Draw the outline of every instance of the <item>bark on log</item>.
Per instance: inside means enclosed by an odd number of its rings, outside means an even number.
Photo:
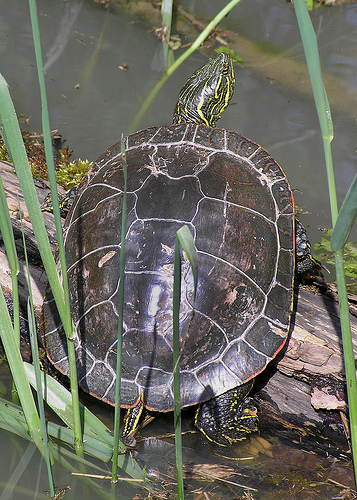
[[[338,307],[335,301],[325,295],[318,294],[308,289],[300,288],[297,297],[289,340],[284,351],[276,361],[257,378],[255,397],[261,406],[260,418],[262,426],[279,426],[281,434],[290,439],[313,441],[315,447],[331,450],[332,443],[339,443],[343,449],[348,449],[348,443],[344,433],[343,421],[346,408],[345,385]],[[24,270],[21,230],[20,226],[17,197],[18,195],[24,216],[25,237],[29,255],[32,284],[36,311],[40,311],[46,279],[21,194],[19,184],[10,164],[0,163],[0,172],[5,188],[12,219],[16,243],[19,253],[21,272],[19,278],[20,299],[26,304],[27,298],[27,287]],[[10,294],[11,282],[7,260],[2,241],[0,239],[0,283],[4,291]],[[45,222],[52,246],[55,247],[55,234],[52,214],[44,213]],[[47,182],[41,181],[36,183],[38,195],[41,203],[49,191]],[[350,315],[355,357],[357,352],[357,319]]]
[[[273,366],[262,374],[262,380],[257,379],[257,385],[263,385],[256,395],[261,407],[261,423],[270,427],[278,426],[281,433],[290,439],[304,440],[307,446],[322,449],[330,453],[340,453],[341,449],[348,450],[346,409],[347,410],[341,335],[338,307],[337,303],[328,297],[300,287],[297,299],[290,337],[284,352]],[[351,328],[355,357],[357,350],[357,318],[350,315]],[[332,448],[334,443],[341,445],[340,451]]]
[[[3,183],[12,222],[16,248],[18,254],[20,266],[20,272],[18,277],[20,300],[27,302],[28,290],[25,267],[21,224],[20,219],[19,204],[21,210],[26,246],[28,255],[34,304],[36,312],[39,313],[42,305],[42,299],[47,280],[42,266],[40,254],[33,233],[25,203],[23,198],[18,180],[12,164],[5,162],[0,162],[0,173]],[[11,280],[10,269],[8,263],[2,238],[0,232],[0,284],[6,295],[11,291]],[[52,214],[47,212],[43,212],[44,221],[53,251],[56,246],[56,239],[54,222]],[[48,181],[40,180],[35,180],[36,189],[40,203],[41,204],[49,192],[49,185]],[[63,191],[61,187],[58,191]]]

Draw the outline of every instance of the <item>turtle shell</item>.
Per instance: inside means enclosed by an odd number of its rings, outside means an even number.
[[[197,125],[184,124],[149,128],[126,137],[126,150],[128,170],[124,326],[122,360],[121,406],[132,407],[142,393],[146,408],[166,412],[173,408],[172,298],[175,233],[186,224],[193,235],[199,258],[197,291],[192,319],[193,281],[188,261],[182,255],[182,280],[180,314],[181,354],[180,362],[182,407],[207,400],[247,381],[262,371],[283,346],[288,334],[293,298],[294,256],[294,223],[293,196],[281,167],[257,144],[234,132]],[[76,346],[78,377],[82,388],[108,403],[115,404],[116,354],[117,348],[119,271],[123,190],[123,174],[120,147],[118,142],[100,157],[82,183],[65,223],[64,234],[72,315],[76,330]],[[46,293],[43,311],[43,340],[50,359],[61,372],[69,374],[65,335],[49,288]]]

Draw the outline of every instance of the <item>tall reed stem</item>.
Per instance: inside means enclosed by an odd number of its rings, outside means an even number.
[[[64,313],[61,318],[67,338],[68,355],[70,375],[70,383],[72,398],[74,421],[74,436],[75,434],[74,446],[76,451],[79,456],[83,456],[83,448],[80,411],[79,402],[79,395],[74,344],[75,331],[72,322],[71,317],[65,256],[60,213],[58,198],[52,147],[51,132],[49,120],[42,56],[38,21],[36,0],[29,0],[32,29],[35,51],[41,99],[42,115],[42,124],[46,159],[50,183],[57,239],[59,258],[62,271],[62,279],[64,294]]]
[[[338,208],[331,149],[331,142],[333,138],[333,128],[330,108],[322,79],[317,40],[304,0],[294,0],[295,10],[304,49],[314,97],[320,125],[323,142],[326,168],[328,182],[333,230],[332,236],[337,228],[336,223],[338,216]],[[349,317],[349,313],[342,253],[343,242],[335,248],[335,264],[339,301],[344,359],[351,431],[352,452],[356,482],[357,484],[357,391],[356,372]]]

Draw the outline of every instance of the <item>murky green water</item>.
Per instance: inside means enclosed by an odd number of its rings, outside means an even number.
[[[160,76],[157,70],[161,44],[149,31],[149,27],[131,19],[118,8],[108,10],[90,1],[41,0],[38,4],[51,123],[52,129],[58,129],[77,157],[94,160],[107,148],[128,132],[141,104]],[[238,131],[265,147],[282,166],[296,194],[297,202],[309,215],[302,217],[313,243],[321,238],[318,227],[331,227],[323,153],[315,108],[311,98],[297,93],[293,87],[271,79],[272,66],[286,57],[304,61],[293,8],[281,1],[243,0],[225,20],[223,26],[260,45],[277,55],[259,62],[259,69],[248,60],[236,70],[237,84],[232,104],[219,122],[220,126]],[[332,107],[335,131],[333,149],[338,197],[341,202],[357,170],[356,135],[357,94],[356,47],[357,6],[350,5],[339,8],[322,8],[314,10],[312,17],[318,36],[323,71],[342,85],[347,112],[337,105]],[[30,118],[29,129],[41,130],[40,107],[27,4],[24,0],[3,0],[0,15],[0,44],[1,72],[8,81],[18,113]],[[170,124],[177,93],[189,75],[206,60],[205,54],[195,53],[168,81],[139,125],[141,129],[151,124]],[[187,2],[190,11],[213,16],[225,2]],[[330,89],[332,103],[338,100]],[[128,72],[119,68],[128,64]]]
[[[107,148],[127,133],[143,101],[160,76],[157,70],[161,46],[147,26],[130,17],[119,8],[107,9],[91,1],[38,0],[46,79],[52,129],[58,129],[69,146],[74,149],[74,156],[94,160]],[[272,78],[272,65],[290,58],[303,62],[304,58],[293,9],[283,0],[243,0],[223,23],[225,28],[237,32],[246,39],[266,48],[268,56],[257,67],[248,60],[236,69],[237,85],[232,105],[225,112],[219,125],[239,132],[264,146],[283,167],[296,194],[297,201],[308,214],[302,217],[313,243],[321,238],[318,227],[331,227],[324,162],[316,112],[311,97],[296,91],[294,86]],[[202,489],[218,498],[240,498],[245,488],[224,484],[213,476],[213,465],[218,475],[222,466],[233,468],[235,474],[226,476],[230,481],[258,489],[252,493],[254,499],[285,498],[331,498],[339,494],[340,489],[334,486],[316,486],[323,470],[330,470],[331,463],[297,450],[293,452],[275,438],[268,438],[272,443],[258,455],[246,444],[222,451],[195,435],[185,436],[186,458],[194,474],[195,464],[206,463],[208,468],[190,483],[189,492],[194,499],[193,488]],[[336,78],[338,97],[331,91],[335,136],[333,148],[338,196],[341,202],[357,170],[356,135],[357,92],[357,4],[337,8],[321,8],[314,11],[312,17],[318,36],[323,72]],[[18,114],[30,118],[29,130],[41,130],[41,116],[27,1],[23,0],[1,0],[0,19],[0,71],[8,81]],[[0,499],[43,498],[43,489],[47,488],[46,471],[37,452],[0,430],[0,463]],[[170,123],[177,93],[189,75],[206,60],[205,54],[195,53],[165,85],[138,127]],[[101,480],[99,490],[91,491],[57,464],[55,470],[58,487],[72,486],[65,498],[100,498],[100,494],[110,490],[107,482]],[[149,470],[158,468],[152,458],[154,449],[163,470],[174,463],[172,444],[151,441],[140,445],[139,455]],[[181,0],[191,12],[213,17],[226,2],[222,0],[199,1]],[[292,464],[283,472],[272,472],[278,463],[288,463],[289,454],[300,466],[293,476],[287,473],[295,470]],[[22,489],[13,493],[1,489],[11,476]],[[132,498],[136,489],[119,487],[119,498]],[[343,88],[342,100],[348,105],[342,107],[339,88]],[[342,468],[335,477],[347,477]],[[166,419],[157,426],[170,425]],[[250,461],[237,459],[254,456]],[[128,72],[119,68],[128,64]],[[22,457],[29,462],[23,466]]]

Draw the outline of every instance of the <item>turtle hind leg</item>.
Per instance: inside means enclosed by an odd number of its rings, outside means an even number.
[[[78,190],[78,186],[76,184],[72,189],[68,191],[63,194],[57,192],[58,202],[59,202],[60,214],[61,218],[66,218],[67,215],[73,203],[73,201],[76,195]],[[41,206],[41,210],[48,212],[53,213],[53,206],[52,202],[51,195],[50,192],[45,198]]]
[[[325,282],[322,272],[322,266],[320,262],[313,258],[311,251],[311,245],[304,227],[296,217],[295,220],[295,234],[296,256],[296,275],[299,281],[303,282],[306,280],[311,280],[318,285],[323,285]]]
[[[128,409],[126,414],[124,417],[124,424],[121,430],[120,435],[120,439],[126,446],[130,448],[134,448],[136,444],[135,434],[136,434],[139,421],[143,411],[144,406],[143,403],[142,394],[136,402],[134,406]]]
[[[208,439],[221,446],[228,446],[237,441],[245,439],[250,433],[258,430],[258,422],[257,409],[252,398],[246,397],[254,384],[250,381],[208,401],[200,404],[195,417],[195,424]]]

